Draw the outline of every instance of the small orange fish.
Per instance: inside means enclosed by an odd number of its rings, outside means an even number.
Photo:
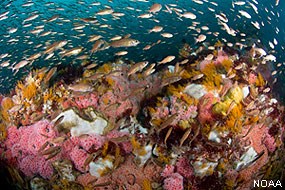
[[[55,146],[51,147],[46,150],[42,152],[42,155],[47,155],[51,154],[60,150],[62,148],[59,146]]]
[[[137,72],[142,70],[147,66],[148,62],[149,61],[142,61],[144,62],[139,62],[131,66],[127,74],[129,76]]]
[[[52,67],[54,68],[50,69],[44,79],[44,83],[47,84],[55,73],[56,73],[57,69],[57,67]]]
[[[162,8],[162,6],[163,5],[156,3],[152,5],[149,10],[150,13],[155,13],[159,12]]]
[[[177,113],[175,114],[174,114],[170,116],[161,124],[159,128],[159,132],[164,129],[168,126],[171,125],[178,115]]]
[[[122,47],[130,47],[137,46],[140,42],[137,40],[129,38],[124,38],[119,40],[113,41],[110,43],[110,46],[115,48]]]
[[[180,141],[180,145],[179,146],[181,147],[185,141],[189,136],[192,130],[191,128],[188,128],[183,135]]]
[[[93,91],[93,87],[88,84],[82,83],[77,83],[79,84],[75,84],[68,87],[68,89],[76,92],[89,92]]]
[[[162,64],[168,63],[174,60],[175,58],[175,56],[169,56],[165,57],[162,61],[158,62],[159,65]]]
[[[164,140],[164,144],[166,144],[167,140],[169,137],[173,129],[173,127],[170,127],[168,130]]]

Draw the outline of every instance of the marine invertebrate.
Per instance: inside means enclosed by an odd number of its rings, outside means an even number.
[[[216,66],[217,65],[221,64],[225,69],[229,69],[232,65],[232,61],[230,60],[229,59],[227,54],[222,50],[218,50],[215,62]]]
[[[44,120],[29,126],[22,127],[18,129],[15,127],[9,127],[8,132],[7,140],[5,142],[5,146],[12,149],[12,154],[10,159],[16,158],[17,161],[16,164],[27,176],[32,176],[38,173],[40,175],[45,178],[50,178],[53,173],[53,169],[50,160],[46,159],[49,156],[38,154],[40,149],[45,142],[50,140],[56,136],[56,131],[53,130],[51,125],[48,121]],[[9,162],[11,160],[6,160]]]
[[[85,120],[80,117],[75,111],[74,109],[69,109],[59,114],[55,119],[55,121],[59,119],[60,117],[64,117],[63,118],[58,124],[58,128],[61,129],[65,130],[69,130],[71,134],[71,136],[80,136],[86,134],[98,134],[102,135],[104,131],[104,129],[108,126],[108,122],[103,118],[98,115],[100,114],[93,111],[90,111],[90,116],[89,120]]]
[[[149,179],[144,179],[142,183],[142,189],[145,190],[152,190],[151,183]]]
[[[163,187],[165,190],[170,190],[174,189],[179,190],[183,190],[183,177],[178,173],[173,173],[173,174],[165,179],[164,178]]]
[[[8,113],[9,109],[11,109],[14,105],[14,103],[11,98],[7,97],[6,97],[2,99],[1,104],[1,115],[2,119],[6,122],[9,122],[10,120],[9,111]]]
[[[162,177],[166,178],[170,176],[174,173],[175,167],[173,165],[167,164],[166,164],[161,174]]]
[[[189,180],[194,177],[194,172],[192,166],[190,164],[188,159],[181,157],[183,158],[179,158],[175,165],[176,165],[176,171],[185,178]]]
[[[73,105],[80,109],[84,109],[89,107],[90,106],[94,108],[97,108],[98,104],[98,96],[96,94],[92,93],[91,93],[87,95],[83,95],[74,97],[74,102],[75,104]]]
[[[88,154],[85,150],[81,149],[77,146],[75,146],[70,153],[70,158],[74,165],[76,169],[77,169],[82,172],[86,171],[87,168],[84,167],[84,163],[87,158],[88,158]]]
[[[113,164],[114,160],[114,156],[108,155],[107,155],[103,158],[99,158],[97,161],[93,162],[90,163],[89,166],[90,169],[89,170],[90,174],[93,176],[99,177],[104,175],[112,169],[114,165]]]
[[[37,86],[35,82],[31,82],[27,84],[22,88],[21,89],[22,98],[25,99],[30,100],[35,97],[35,96],[37,93]]]
[[[206,185],[216,188],[219,185],[221,188],[235,186],[248,187],[250,179],[260,174],[264,168],[269,171],[271,166],[276,171],[277,165],[270,166],[282,148],[283,109],[264,87],[267,83],[260,73],[257,74],[254,66],[259,63],[251,62],[247,55],[242,55],[221,46],[212,52],[212,49],[202,50],[202,48],[192,53],[192,56],[164,69],[162,64],[156,67],[156,72],[151,74],[145,70],[155,68],[155,63],[144,69],[148,61],[133,63],[131,67],[122,60],[85,68],[84,78],[76,79],[73,77],[70,80],[53,80],[54,85],[47,87],[48,82],[43,79],[46,71],[35,71],[17,85],[15,95],[7,100],[2,100],[1,112],[5,110],[9,120],[15,119],[15,126],[10,126],[9,122],[3,122],[0,129],[4,131],[0,152],[3,153],[3,160],[15,169],[23,172],[33,187],[42,187],[39,185],[50,183],[53,189],[68,188],[73,189],[91,188],[90,189],[105,187],[110,189],[126,188],[126,189],[140,189],[162,188],[164,189],[177,189],[189,188],[206,189]],[[252,79],[247,81],[247,74],[252,73]],[[22,90],[28,86],[24,96]],[[221,182],[225,182],[225,185],[221,187]],[[60,70],[54,76],[60,75]],[[5,140],[5,131],[8,133]]]
[[[229,90],[222,101],[218,102],[213,106],[212,110],[214,114],[220,114],[226,116],[231,112],[234,107],[236,107],[236,105],[240,103],[243,98],[243,94],[242,89],[238,86],[234,86]]]
[[[102,147],[105,141],[105,138],[104,137],[97,134],[90,134],[92,135],[87,135],[79,138],[79,144],[84,150],[88,152],[92,150],[97,150]]]
[[[203,124],[208,123],[212,123],[214,120],[214,116],[212,112],[212,108],[215,103],[218,99],[214,97],[215,96],[211,93],[207,93],[199,100],[198,109],[198,116],[199,122]]]
[[[212,90],[216,88],[220,88],[220,86],[222,82],[222,78],[221,74],[217,69],[217,65],[213,62],[212,62],[208,64],[200,71],[205,75],[203,82],[202,80],[202,84],[209,90]]]

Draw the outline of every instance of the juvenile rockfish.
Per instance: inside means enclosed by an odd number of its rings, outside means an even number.
[[[64,54],[63,52],[62,58],[68,56],[68,57],[72,55],[78,55],[83,49],[83,47],[75,47],[77,48],[73,48],[69,50],[67,50]]]
[[[120,47],[130,47],[137,46],[140,42],[137,40],[129,38],[124,38],[119,40],[113,41],[110,43],[110,46],[115,48]]]

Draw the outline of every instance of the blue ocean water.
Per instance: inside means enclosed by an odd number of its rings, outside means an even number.
[[[282,78],[284,68],[285,26],[284,1],[280,1],[278,7],[275,0],[252,0],[244,1],[246,5],[237,5],[232,0],[201,0],[202,4],[190,0],[186,1],[162,0],[150,1],[123,0],[115,1],[69,0],[3,0],[0,4],[0,14],[7,12],[7,18],[0,21],[0,55],[5,55],[0,60],[0,64],[9,61],[9,66],[0,66],[0,93],[8,93],[18,80],[33,68],[50,67],[57,65],[80,64],[79,60],[75,61],[73,57],[63,59],[56,53],[50,60],[44,60],[43,56],[37,59],[33,63],[22,68],[17,73],[11,69],[19,62],[36,53],[44,51],[45,47],[54,42],[62,40],[69,40],[66,49],[80,46],[84,47],[84,51],[79,55],[88,54],[94,43],[87,43],[90,35],[101,35],[105,41],[117,35],[123,36],[131,33],[131,38],[139,40],[140,44],[135,47],[121,48],[110,48],[92,55],[91,60],[100,63],[115,60],[114,53],[123,50],[127,50],[128,54],[122,58],[137,61],[146,60],[150,62],[157,62],[168,55],[178,55],[178,51],[184,42],[189,43],[193,51],[202,45],[195,43],[195,38],[199,33],[195,30],[187,28],[191,26],[198,28],[205,26],[209,27],[208,31],[201,30],[200,34],[204,34],[208,37],[203,44],[207,46],[212,45],[219,40],[232,43],[242,43],[250,46],[254,43],[257,43],[270,54],[276,55],[277,61],[267,68],[278,69],[276,85],[283,88]],[[237,32],[236,36],[229,35],[218,23],[216,15],[224,13],[228,19],[228,26]],[[174,11],[170,14],[164,5],[181,10],[194,13],[197,17],[193,20],[179,17]],[[142,14],[147,13],[153,3],[159,3],[163,5],[162,11],[153,15],[150,19],[137,18]],[[124,13],[124,15],[116,18],[111,15],[96,15],[96,12],[106,8],[112,8],[115,12]],[[158,33],[147,32],[156,25],[163,26],[163,32],[174,34],[172,38],[164,38]],[[42,36],[30,33],[38,27],[45,29],[41,32],[52,31],[48,36]],[[80,18],[96,18],[100,24],[84,23]],[[161,43],[146,51],[142,50],[145,46],[154,43],[161,39]],[[73,29],[77,23],[86,25],[81,32]],[[44,22],[55,15],[59,15],[59,19],[53,22]],[[251,15],[250,19],[243,16],[239,13],[240,9]],[[22,21],[35,14],[39,15],[36,19],[24,22]],[[252,22],[259,22],[260,30],[253,26]],[[274,37],[277,42],[273,49],[268,42],[274,42]],[[17,32],[9,32],[12,28],[17,28]],[[220,33],[217,37],[212,34],[216,32]],[[282,63],[282,66],[277,68],[277,63]],[[30,6],[24,5],[27,3],[34,3]],[[257,8],[257,14],[251,4]],[[31,24],[29,27],[24,24]],[[105,24],[106,28],[101,26]]]

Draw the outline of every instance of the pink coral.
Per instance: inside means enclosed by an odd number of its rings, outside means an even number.
[[[164,183],[163,188],[166,190],[183,190],[183,177],[178,173],[173,173],[172,175],[164,180]]]
[[[127,154],[128,154],[132,152],[133,148],[132,144],[130,144],[132,143],[128,141],[126,142],[121,142],[119,145],[126,155]]]
[[[76,181],[80,184],[84,186],[86,186],[93,181],[97,180],[98,178],[94,176],[93,176],[88,172],[89,173],[85,173],[80,175],[76,178]]]
[[[276,145],[274,137],[273,137],[269,134],[267,132],[266,136],[265,134],[264,143],[269,152],[271,152],[271,153],[275,151],[276,147]]]
[[[263,154],[254,164],[239,172],[239,178],[244,181],[242,188],[245,188],[251,185],[252,181],[251,180],[252,178],[261,168],[263,166],[268,162],[268,151],[262,141],[263,140],[263,136],[268,133],[268,129],[265,125],[259,124],[261,125],[257,125],[253,126],[249,133],[248,133],[246,137],[244,137],[243,141],[249,141],[256,152],[259,153],[263,152]],[[249,130],[251,126],[244,126],[243,131],[244,134],[246,134],[248,130]]]
[[[175,96],[170,96],[169,98],[165,97],[161,100],[161,107],[156,108],[156,112],[152,113],[151,114],[151,115],[153,119],[158,118],[166,118],[170,116],[168,115],[172,115],[177,114],[177,115],[176,119],[172,122],[172,125],[176,125],[179,121],[184,120],[188,120],[191,118],[195,118],[197,115],[197,107],[194,105],[188,105],[186,102],[179,98]]]
[[[114,143],[118,144],[120,148],[124,151],[125,154],[131,153],[131,152],[133,148],[131,142],[128,140],[120,142],[116,142],[116,140],[113,140]],[[127,132],[122,132],[115,130],[113,130],[107,134],[107,138],[110,140],[115,139],[121,137],[128,137],[131,135]]]
[[[31,177],[35,174],[39,174],[44,178],[51,178],[51,177],[53,173],[53,169],[51,164],[50,161],[46,161],[45,158],[33,155],[29,155],[25,157],[19,162],[19,166],[22,171],[26,176]]]
[[[166,178],[167,177],[171,176],[174,172],[175,167],[173,165],[169,165],[167,164],[164,169],[162,173],[161,172],[161,176]]]
[[[69,138],[61,144],[62,149],[61,153],[62,151],[62,156],[67,159],[70,159],[70,153],[77,144],[79,144],[80,141],[78,137],[73,137]]]
[[[224,51],[220,50],[219,49],[217,57],[214,63],[217,64],[221,64],[224,60],[228,60],[230,58],[228,56]]]
[[[131,101],[128,99],[127,100],[120,102],[119,106],[116,108],[116,113],[117,117],[119,117],[123,116],[123,115],[127,110],[131,110],[133,109],[133,105]]]
[[[204,59],[204,60],[200,62],[199,67],[200,70],[203,70],[206,66],[208,64],[212,62],[209,60]]]
[[[87,95],[77,96],[75,99],[75,106],[79,108],[79,109],[83,109],[88,107],[90,106],[96,108],[98,105],[98,99],[97,95],[96,95],[92,93]]]
[[[152,118],[167,118],[167,117],[169,114],[169,108],[167,107],[159,107],[157,108],[155,113],[152,113]]]
[[[39,174],[44,178],[46,178],[50,179],[52,176],[53,172],[53,168],[51,162],[48,162],[42,159],[44,159],[43,157],[39,158],[42,160],[43,165],[41,165],[38,169]]]
[[[192,167],[187,159],[182,157],[181,159],[180,157],[176,164],[176,168],[178,173],[180,174],[185,178],[190,179],[192,179],[190,178],[194,176],[194,172]]]
[[[127,132],[122,132],[117,130],[113,130],[111,131],[107,134],[107,138],[112,139],[112,138],[116,138],[126,136],[128,136],[131,135]]]
[[[57,131],[54,130],[52,124],[45,120],[41,120],[34,124],[29,126],[23,126],[18,129],[15,127],[10,127],[8,130],[8,137],[5,142],[6,148],[11,151],[5,151],[7,162],[16,164],[26,175],[30,177],[36,174],[40,174],[43,178],[50,178],[53,173],[53,169],[51,165],[50,160],[46,160],[44,156],[40,155],[38,151],[42,146],[46,142],[51,140],[57,136]]]
[[[197,112],[197,107],[193,105],[188,105],[183,101],[175,96],[171,96],[170,99],[170,109],[171,115],[176,114],[177,112],[178,116],[177,120],[189,120],[187,119],[192,118],[196,117]]]
[[[5,142],[5,144],[7,147],[11,147],[16,143],[19,141],[20,137],[19,131],[18,130],[16,126],[10,126],[9,128],[8,126],[7,133],[7,138]]]
[[[99,100],[99,105],[101,106],[103,106],[108,107],[106,106],[111,105],[117,102],[118,98],[110,89],[109,91],[105,93],[101,96]],[[107,104],[106,102],[107,100]]]
[[[104,137],[101,136],[96,134],[92,134],[94,135],[90,135],[82,137],[78,140],[80,140],[79,144],[83,149],[87,151],[94,150],[99,150],[97,149],[101,148],[105,141]]]
[[[86,151],[82,149],[81,149],[77,146],[75,147],[74,147],[72,151],[70,153],[70,158],[74,164],[76,169],[77,169],[82,172],[85,172],[87,168],[88,167],[84,168],[84,163],[85,161],[88,157],[88,155]]]
[[[200,123],[204,124],[208,122],[212,122],[214,119],[213,112],[212,114],[212,109],[215,99],[214,95],[211,93],[209,93],[205,95],[200,99],[198,107],[199,112],[198,115],[198,119]]]

